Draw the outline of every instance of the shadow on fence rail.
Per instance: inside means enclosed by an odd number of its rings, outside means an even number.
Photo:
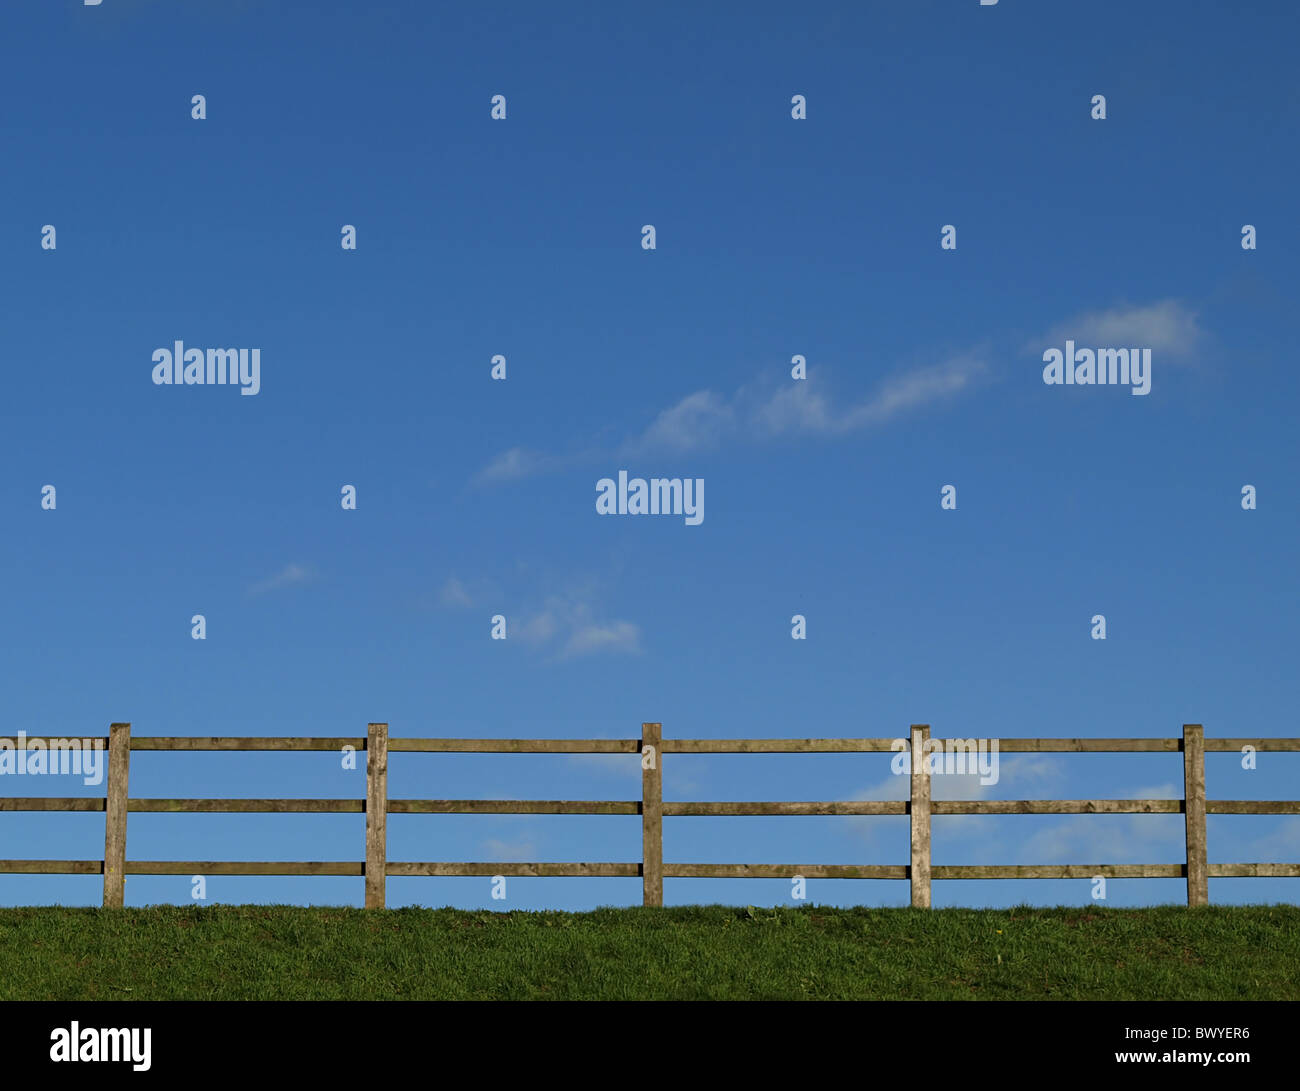
[[[387,723],[370,723],[366,737],[131,737],[129,723],[113,723],[108,736],[83,740],[108,748],[108,772],[105,798],[0,797],[0,811],[107,813],[104,860],[0,860],[0,874],[103,874],[103,906],[122,907],[125,875],[322,875],[364,877],[366,908],[384,907],[386,876],[559,876],[642,877],[644,905],[662,906],[664,877],[893,879],[910,881],[912,907],[929,908],[934,879],[1045,879],[1105,877],[1186,878],[1188,906],[1207,904],[1210,877],[1300,877],[1298,863],[1207,863],[1206,814],[1300,815],[1300,801],[1229,801],[1205,799],[1205,752],[1276,751],[1300,752],[1300,738],[1205,738],[1201,724],[1184,724],[1182,738],[1049,739],[999,738],[999,752],[1182,752],[1185,799],[964,801],[932,800],[927,754],[929,725],[911,725],[910,799],[903,801],[663,802],[661,756],[670,754],[866,753],[895,751],[894,740],[886,738],[739,739],[663,739],[660,723],[643,723],[640,739],[618,740],[389,738]],[[934,815],[1081,814],[1184,814],[1185,864],[931,865],[931,820]],[[747,815],[910,815],[910,863],[905,865],[805,865],[664,863],[662,855],[662,819],[667,817]],[[400,862],[386,859],[387,814],[443,814],[642,815],[642,859],[638,862]],[[639,754],[642,766],[642,798],[630,801],[388,799],[387,768],[389,751],[430,753]],[[356,862],[127,861],[127,817],[129,812],[206,813],[365,813],[365,861]],[[366,799],[215,799],[129,798],[128,790],[131,751],[337,751],[348,745],[367,754]],[[20,750],[51,742],[49,737],[5,738]]]

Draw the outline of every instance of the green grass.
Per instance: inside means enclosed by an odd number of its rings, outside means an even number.
[[[974,910],[695,907],[604,909],[589,913],[469,911],[413,908],[384,911],[284,906],[157,907],[111,911],[56,907],[0,909],[0,1000],[147,999],[645,999],[1300,999],[1300,906],[1130,909],[1083,908]]]

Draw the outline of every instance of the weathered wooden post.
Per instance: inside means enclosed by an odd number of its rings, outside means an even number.
[[[647,906],[663,906],[662,809],[662,725],[658,723],[643,723],[641,742],[642,782],[643,854],[642,866],[643,884],[643,904]]]
[[[926,747],[930,733],[929,725],[915,724],[911,726],[911,774],[910,797],[911,862],[910,866],[911,904],[914,908],[931,908],[931,785]]]
[[[1187,876],[1187,903],[1189,907],[1208,905],[1208,877],[1205,774],[1203,724],[1183,724],[1184,781],[1185,785],[1185,825]]]
[[[130,723],[113,723],[110,727],[106,792],[106,826],[103,892],[102,904],[106,908],[120,908],[124,906],[124,889],[129,788]]]
[[[386,871],[386,831],[387,801],[388,723],[369,723],[368,728],[366,754],[367,784],[366,815],[365,908],[381,909],[385,907]]]

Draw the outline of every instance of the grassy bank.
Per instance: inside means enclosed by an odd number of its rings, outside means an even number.
[[[578,914],[410,909],[383,911],[283,906],[159,907],[110,911],[54,907],[0,909],[0,1000],[147,999],[1251,999],[1300,999],[1300,906],[1133,909],[834,909],[811,906],[771,910],[715,906],[613,909]]]

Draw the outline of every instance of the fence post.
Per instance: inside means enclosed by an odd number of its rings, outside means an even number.
[[[381,909],[385,907],[386,863],[387,774],[388,754],[388,723],[369,723],[368,728],[366,755],[367,783],[366,816],[365,909]]]
[[[106,830],[102,905],[107,908],[120,908],[124,906],[124,887],[129,786],[130,738],[130,723],[112,723],[110,727],[106,792]]]
[[[911,774],[910,797],[911,862],[910,866],[911,904],[914,908],[931,908],[931,783],[928,768],[928,757],[925,746],[930,734],[929,725],[915,724],[910,727],[911,743]]]
[[[1204,746],[1203,726],[1199,724],[1183,724],[1183,739],[1185,795],[1185,826],[1187,873],[1187,903],[1189,907],[1208,905],[1208,880]]]
[[[662,812],[662,725],[658,723],[643,723],[641,741],[643,844],[642,857],[643,905],[663,907]]]

